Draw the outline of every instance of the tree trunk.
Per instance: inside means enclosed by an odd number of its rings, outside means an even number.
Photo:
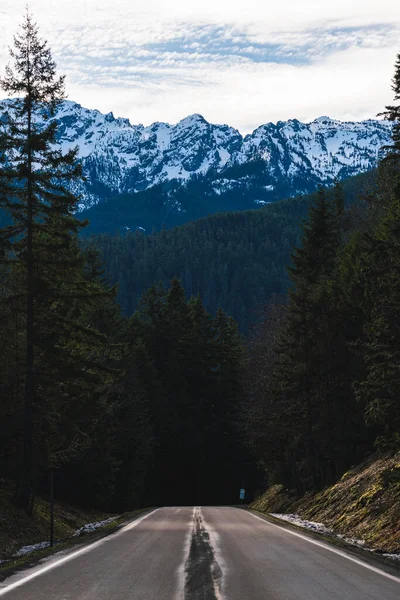
[[[27,294],[26,331],[26,375],[24,409],[23,454],[22,479],[18,496],[19,504],[28,514],[32,514],[33,506],[32,457],[33,445],[33,412],[34,390],[34,268],[33,237],[33,201],[32,178],[32,150],[31,146],[32,126],[32,104],[29,98],[27,142],[27,164],[28,168],[27,179]]]
[[[54,489],[54,468],[52,465],[50,472],[50,547],[54,547],[54,506],[55,502]]]

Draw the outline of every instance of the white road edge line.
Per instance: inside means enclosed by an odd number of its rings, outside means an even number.
[[[64,557],[56,561],[52,562],[48,565],[21,579],[1,589],[0,590],[0,597],[51,570],[79,556],[89,552],[95,548],[108,541],[115,538],[115,536],[132,529],[159,510],[158,508],[141,517],[124,527],[113,535],[104,538],[88,545],[83,548]]]
[[[327,544],[318,541],[284,527],[271,522],[258,516],[251,512],[247,511],[248,514],[268,525],[278,528],[280,530],[295,536],[315,545],[319,546],[348,560],[381,575],[398,583],[400,583],[400,578],[392,575],[361,560],[351,556],[346,553],[345,552],[332,547]]]

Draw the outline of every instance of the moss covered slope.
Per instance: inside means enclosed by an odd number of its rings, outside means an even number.
[[[275,485],[270,488],[252,504],[251,508],[264,512],[296,513],[304,519],[321,523],[332,529],[336,533],[355,538],[365,540],[366,546],[390,553],[400,553],[400,452],[394,456],[374,457],[344,474],[337,483],[316,494],[308,494],[299,500],[290,496],[283,486]]]

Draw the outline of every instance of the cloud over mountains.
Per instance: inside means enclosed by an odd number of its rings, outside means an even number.
[[[258,0],[247,0],[245,4],[206,0],[193,7],[181,1],[138,0],[134,3],[122,0],[111,3],[100,0],[70,0],[63,5],[51,0],[32,0],[31,8],[43,34],[49,41],[60,70],[66,73],[70,98],[92,107],[130,117],[132,121],[148,123],[155,120],[177,121],[188,113],[200,112],[210,120],[231,123],[246,133],[258,123],[294,117],[308,120],[324,114],[343,119],[359,119],[373,117],[391,98],[390,81],[400,38],[400,8],[390,0],[377,2],[356,0],[351,3],[341,0],[330,4],[312,1],[282,0],[277,7]],[[22,17],[25,0],[3,0],[0,10],[0,27],[7,34],[0,42],[0,70],[4,69],[7,59],[7,47]]]

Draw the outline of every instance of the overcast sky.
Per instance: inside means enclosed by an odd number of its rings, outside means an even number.
[[[131,122],[149,124],[155,121],[175,122],[192,113],[199,113],[213,123],[227,123],[246,133],[262,123],[293,118],[308,121],[322,115],[347,120],[373,118],[392,98],[390,85],[396,56],[400,49],[400,0],[155,0],[31,0],[30,7],[43,35],[48,41],[60,72],[66,74],[68,97],[88,107],[130,118]],[[0,0],[0,70],[3,74],[8,59],[8,47],[24,13],[25,0]]]

